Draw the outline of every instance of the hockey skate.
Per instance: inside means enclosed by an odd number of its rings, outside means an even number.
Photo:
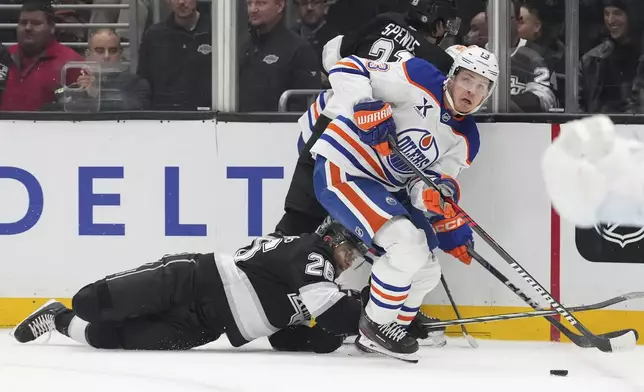
[[[356,346],[362,351],[370,353],[378,353],[382,355],[398,359],[406,362],[417,363],[418,359],[417,352],[419,347],[418,342],[413,337],[409,336],[405,328],[397,323],[395,320],[386,324],[378,324],[373,321],[363,312],[362,316],[359,323],[359,334],[355,342]]]
[[[447,343],[445,335],[446,327],[431,327],[431,323],[439,322],[442,320],[427,315],[421,311],[419,311],[416,316],[414,322],[419,322],[422,326],[424,330],[427,335],[427,337],[412,336],[418,339],[423,339],[423,346],[436,347],[444,347]]]
[[[55,317],[60,313],[68,309],[61,303],[52,299],[47,302],[42,306],[31,314],[16,326],[12,333],[15,339],[21,343],[26,343],[34,340],[45,334],[49,334],[50,337],[52,331],[56,330],[55,323]]]

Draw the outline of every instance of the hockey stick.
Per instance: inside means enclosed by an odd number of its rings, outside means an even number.
[[[457,318],[460,319],[462,318],[459,311],[457,306],[452,296],[449,288],[443,274],[441,274],[441,280],[442,284]],[[460,324],[460,327],[464,336],[468,342],[469,345],[473,348],[478,348],[478,343],[473,336],[469,334],[464,324]]]
[[[568,311],[540,284],[484,230],[461,208],[451,198],[445,198],[445,202],[449,203],[457,214],[468,223],[475,232],[500,256],[529,284],[560,314],[583,335],[584,339],[573,333],[565,327],[559,321],[552,317],[547,317],[548,321],[563,333],[570,338],[569,334],[579,337],[572,342],[582,347],[595,347],[604,352],[610,352],[635,347],[638,337],[637,331],[633,329],[617,331],[610,334],[596,335],[591,332]],[[399,148],[393,136],[389,134],[388,138],[390,146],[399,158],[428,186],[442,194],[441,190],[419,169],[415,166]],[[533,307],[539,309],[538,304],[530,300],[529,304]],[[497,271],[502,277],[495,275],[504,282],[508,280]],[[470,254],[474,257],[475,252],[470,248]],[[477,261],[481,263],[482,258],[478,257]]]
[[[474,317],[423,323],[423,325],[429,328],[468,324],[481,323],[508,320],[524,319],[528,318],[552,316],[559,314],[556,310],[535,310],[537,311],[509,313],[495,315]],[[628,300],[644,298],[644,292],[630,292],[598,303],[567,308],[571,312],[581,312],[602,309]]]
[[[538,311],[542,310],[537,301],[530,298],[526,295],[518,288],[504,275],[479,254],[470,247],[468,251],[473,258],[499,280],[534,309]],[[591,340],[584,336],[578,335],[571,331],[555,318],[550,316],[543,316],[574,343],[583,348],[596,347]],[[596,336],[606,339],[609,339],[622,336],[630,331],[634,332],[636,342],[638,335],[637,330],[621,330],[599,335]],[[562,313],[555,309],[555,315]]]

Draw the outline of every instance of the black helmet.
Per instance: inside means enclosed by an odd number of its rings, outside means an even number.
[[[319,235],[334,249],[347,241],[356,248],[361,255],[365,255],[369,251],[369,247],[362,241],[354,235],[347,229],[339,223],[328,216],[321,225],[317,229],[315,233]]]
[[[411,4],[408,15],[412,25],[416,28],[422,30],[437,39],[438,44],[444,37],[436,37],[433,35],[438,21],[443,21],[446,30],[445,34],[456,35],[460,27],[460,19],[457,15],[457,8],[455,0],[410,0]]]

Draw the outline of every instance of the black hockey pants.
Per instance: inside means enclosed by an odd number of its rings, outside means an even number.
[[[81,289],[74,297],[72,303],[75,314],[90,323],[86,333],[87,340],[93,347],[110,349],[115,348],[137,350],[183,350],[202,345],[215,340],[224,332],[224,328],[212,304],[203,302],[203,288],[208,287],[207,278],[212,279],[211,268],[216,268],[212,254],[180,254],[165,256],[157,262],[146,264],[138,268],[108,276]]]

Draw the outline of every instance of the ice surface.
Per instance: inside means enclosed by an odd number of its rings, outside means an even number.
[[[479,341],[479,349],[469,348],[465,339],[450,339],[447,347],[440,348],[421,347],[419,364],[410,364],[382,357],[359,353],[353,345],[347,344],[335,353],[324,355],[273,352],[265,338],[238,349],[231,348],[225,338],[199,349],[183,352],[142,352],[102,351],[80,345],[55,333],[48,343],[19,344],[4,330],[0,330],[0,391],[122,392],[131,391],[167,392],[236,391],[358,392],[387,391],[437,392],[468,391],[529,391],[550,392],[561,391],[644,392],[644,346],[630,352],[607,354],[594,349],[582,349],[569,344]],[[549,369],[568,369],[568,377],[549,376]]]

